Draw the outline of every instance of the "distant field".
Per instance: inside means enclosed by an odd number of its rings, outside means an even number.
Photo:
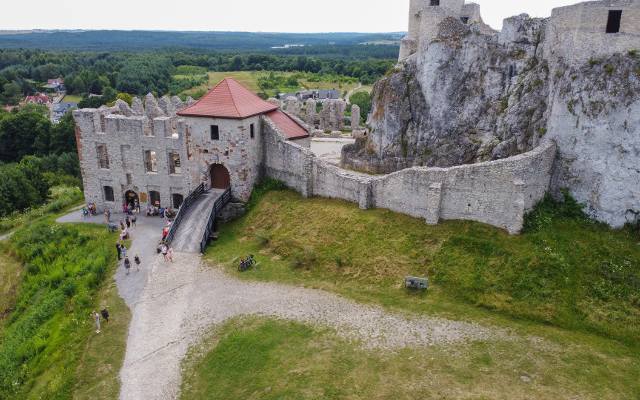
[[[63,100],[65,102],[69,102],[78,103],[82,100],[82,96],[76,95],[66,95]]]
[[[206,92],[206,90],[214,86],[223,79],[228,77],[233,78],[251,90],[257,93],[263,92],[272,97],[279,93],[284,93],[307,89],[338,89],[344,94],[358,87],[358,82],[352,78],[328,75],[323,75],[310,73],[288,72],[262,71],[233,71],[231,72],[208,72],[209,79],[208,83],[185,91],[182,94],[195,97],[199,97]],[[282,77],[285,78],[296,77],[300,86],[294,86],[283,84],[276,87],[265,88],[260,86],[260,79],[267,79],[272,74],[278,78]],[[190,75],[174,75],[174,79],[188,78]]]

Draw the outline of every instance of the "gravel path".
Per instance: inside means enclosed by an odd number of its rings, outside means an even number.
[[[465,340],[487,340],[501,333],[494,329],[473,324],[436,318],[422,318],[408,319],[373,306],[365,306],[325,292],[270,283],[251,283],[237,280],[220,271],[202,266],[200,255],[177,253],[174,264],[166,263],[157,256],[152,265],[144,290],[137,303],[132,306],[133,317],[131,322],[124,365],[121,371],[121,399],[177,399],[180,383],[180,364],[190,346],[196,344],[211,326],[240,315],[263,315],[334,327],[343,338],[362,340],[364,346],[374,348],[395,349],[404,347],[454,343]]]
[[[129,328],[124,364],[120,372],[121,384],[120,400],[155,400],[176,399],[179,393],[181,363],[189,348],[199,342],[210,327],[237,316],[248,315],[261,315],[332,327],[343,337],[360,341],[365,347],[387,349],[452,344],[469,340],[489,340],[507,335],[503,331],[474,324],[430,317],[409,318],[388,312],[378,307],[359,304],[326,292],[271,283],[248,282],[240,281],[218,270],[204,266],[199,254],[175,253],[175,263],[165,263],[155,250],[162,229],[162,219],[139,216],[137,227],[131,230],[133,242],[128,255],[140,254],[143,268],[126,275],[121,264],[116,272],[115,278],[120,294],[132,311],[132,319]],[[82,218],[79,212],[73,212],[57,220],[68,223],[102,223],[102,217]],[[112,220],[116,221],[123,216],[115,215]]]

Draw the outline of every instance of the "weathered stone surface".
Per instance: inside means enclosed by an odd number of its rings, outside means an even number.
[[[132,103],[131,107],[134,114],[140,116],[144,115],[144,107],[142,102],[140,98],[136,97],[134,97],[132,101]]]
[[[640,211],[640,57],[633,57],[627,54],[618,54],[594,63],[589,63],[576,67],[559,64],[555,68],[553,86],[549,100],[551,110],[547,135],[558,141],[559,153],[553,186],[556,192],[563,188],[570,188],[572,194],[578,201],[587,205],[587,211],[594,217],[617,227],[632,222],[633,212]]]
[[[559,156],[553,182],[553,189],[568,188],[573,196],[585,204],[592,216],[616,227],[621,226],[634,211],[640,210],[640,153],[638,141],[640,126],[640,89],[638,85],[640,66],[638,29],[640,17],[640,1],[611,0],[585,3],[554,10],[550,19],[531,18],[525,14],[506,19],[501,33],[486,30],[479,21],[466,24],[459,20],[461,1],[448,1],[441,7],[422,8],[423,2],[413,1],[411,6],[420,10],[403,45],[402,61],[394,72],[377,83],[373,92],[373,112],[368,122],[370,134],[343,148],[343,165],[376,173],[386,173],[414,166],[448,167],[510,157],[536,148],[544,137],[553,137],[559,145]],[[607,14],[612,7],[624,11],[621,32],[613,35],[605,33]]]
[[[317,102],[313,99],[311,98],[306,101],[305,106],[305,112],[306,116],[305,120],[308,125],[314,128],[315,128],[316,124],[317,116]]]
[[[157,101],[153,95],[150,93],[145,96],[144,106],[145,114],[148,118],[152,120],[157,117],[166,116],[166,115],[163,111],[159,106]]]
[[[353,104],[351,108],[351,127],[352,131],[358,130],[360,126],[361,112],[359,105]]]
[[[115,111],[119,113],[122,115],[126,116],[130,116],[134,115],[132,110],[126,102],[120,99],[118,99],[115,104],[114,107],[117,111]]]
[[[380,207],[421,218],[430,223],[436,223],[441,219],[465,219],[479,221],[503,228],[512,233],[518,233],[522,228],[524,216],[547,192],[556,150],[555,142],[549,141],[545,142],[532,151],[502,160],[443,169],[418,167],[405,169],[388,175],[372,176],[339,168],[317,157],[308,149],[287,141],[273,124],[265,124],[265,156],[264,165],[267,176],[280,180],[305,196],[318,196],[342,199],[356,203],[362,208]]]

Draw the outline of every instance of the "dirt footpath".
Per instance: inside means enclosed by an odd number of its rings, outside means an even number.
[[[454,343],[465,340],[486,340],[503,333],[494,329],[482,327],[478,325],[435,318],[421,318],[411,319],[387,312],[378,307],[361,305],[329,293],[277,284],[243,282],[229,276],[218,270],[202,266],[200,255],[177,253],[173,264],[165,262],[157,255],[146,274],[147,280],[138,299],[132,306],[132,320],[130,326],[124,365],[121,371],[121,400],[156,399],[174,399],[178,397],[180,384],[180,365],[190,346],[196,344],[210,327],[233,317],[250,314],[276,317],[332,327],[345,338],[361,340],[365,347],[393,349],[404,347]]]

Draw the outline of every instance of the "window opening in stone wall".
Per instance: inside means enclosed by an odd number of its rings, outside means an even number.
[[[440,6],[440,1],[438,0],[431,0],[430,2],[430,6]]]
[[[179,154],[175,152],[171,152],[170,154],[169,152],[169,166],[170,174],[181,174],[181,163],[180,156]]]
[[[610,10],[609,13],[607,26],[606,31],[606,33],[616,33],[620,32],[621,20],[622,14],[622,10]]]
[[[157,191],[150,191],[149,194],[150,203],[155,206],[159,206],[158,207],[161,205],[160,200],[160,193]]]
[[[469,17],[462,17],[460,18],[461,20],[464,24],[468,24],[469,20]]]
[[[145,151],[145,167],[147,172],[157,172],[157,156],[155,151]]]
[[[114,202],[115,200],[113,187],[109,186],[105,186],[103,187],[104,195],[104,200],[108,202]]]
[[[182,194],[178,194],[176,193],[172,195],[173,205],[173,206],[175,209],[179,209],[181,206],[184,200],[184,198]]]
[[[211,125],[211,140],[219,140],[219,127],[216,125]]]
[[[128,163],[130,149],[130,145],[121,145],[121,158],[123,169],[128,170],[130,166]]]
[[[109,169],[109,159],[107,147],[105,144],[100,144],[96,146],[97,152],[97,156],[98,160],[99,168],[104,169]]]
[[[250,135],[251,139],[254,139],[255,137],[255,128],[254,124],[250,124]]]
[[[130,174],[126,174],[126,179],[127,185],[132,185],[132,175]]]

